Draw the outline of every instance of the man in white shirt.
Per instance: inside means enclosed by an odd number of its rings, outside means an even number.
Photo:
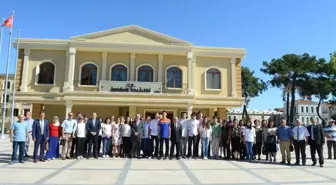
[[[150,121],[150,131],[151,135],[150,142],[150,152],[151,158],[155,157],[156,159],[158,156],[159,143],[158,132],[159,117],[159,113],[156,113],[155,116],[155,118]],[[154,155],[153,157],[153,153],[154,151]],[[155,141],[155,146],[154,144]],[[155,147],[155,152],[154,150]]]
[[[306,163],[306,146],[308,143],[308,138],[310,135],[306,127],[304,126],[302,126],[302,121],[299,119],[297,119],[297,125],[298,126],[294,127],[293,131],[294,145],[295,149],[296,161],[295,165],[299,165],[300,161],[300,154],[301,152],[302,159],[302,163],[305,167]]]
[[[193,156],[194,157],[192,158],[197,159],[197,153],[198,149],[197,140],[200,124],[199,120],[196,120],[196,115],[197,114],[193,113],[191,115],[191,120],[189,120],[188,127],[188,152],[187,157],[190,158],[192,154]],[[193,145],[193,153],[191,153],[191,149]]]
[[[188,138],[188,126],[189,120],[187,118],[187,113],[183,112],[185,113],[182,113],[182,116],[180,120],[179,121],[180,126],[181,124],[182,132],[182,136],[180,140],[180,155],[182,158],[186,158],[186,154]]]

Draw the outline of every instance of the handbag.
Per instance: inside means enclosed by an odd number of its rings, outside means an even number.
[[[290,152],[293,152],[294,150],[294,146],[292,145],[290,145]]]

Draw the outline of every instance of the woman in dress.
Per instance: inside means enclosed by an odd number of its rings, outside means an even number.
[[[210,125],[210,120],[206,117],[204,117],[203,120],[204,124],[200,127],[200,133],[202,141],[202,147],[203,155],[203,159],[206,160],[208,159],[208,149],[209,143],[212,139],[212,129]]]
[[[49,124],[50,135],[48,143],[49,147],[49,150],[47,151],[46,158],[47,160],[54,159],[59,157],[59,132],[60,126],[59,119],[56,115],[53,119],[53,122]]]
[[[122,116],[120,116],[121,122],[120,124],[121,130],[120,129],[121,136],[122,138],[123,131],[122,130],[124,126],[125,122],[125,118]],[[121,142],[120,148],[119,155],[121,158],[124,158],[123,152],[124,154],[123,147],[124,149],[123,145],[123,142]]]
[[[112,130],[111,119],[110,117],[106,117],[104,122],[102,126],[102,130],[103,150],[103,158],[109,158],[109,154],[111,149],[112,135]]]
[[[121,120],[119,116],[116,120],[116,122],[112,127],[112,132],[113,140],[112,145],[113,143],[113,158],[116,158],[116,156],[119,150],[120,150],[120,146],[122,142],[121,125]]]
[[[231,133],[232,150],[232,157],[234,160],[238,160],[239,158],[240,153],[241,133],[241,129],[238,124],[238,120],[236,119],[234,120],[233,121],[233,125]]]
[[[78,121],[76,131],[76,158],[78,159],[82,159],[85,155],[85,151],[86,133],[86,125],[84,121],[84,118],[80,117],[78,117]]]
[[[126,118],[125,124],[122,124],[121,130],[122,136],[123,149],[123,153],[124,157],[131,157],[131,152],[130,154],[132,144],[131,141],[131,123],[132,125],[131,119],[128,115]]]
[[[268,127],[268,134],[266,139],[267,145],[267,150],[270,162],[276,162],[277,143],[276,133],[277,129],[273,121],[270,121]],[[273,156],[273,161],[272,159]]]
[[[259,160],[261,160],[262,142],[263,144],[262,135],[262,128],[260,124],[260,121],[259,120],[255,120],[254,122],[255,126],[256,138],[256,142],[254,146],[254,159],[256,159],[258,155],[258,161]]]

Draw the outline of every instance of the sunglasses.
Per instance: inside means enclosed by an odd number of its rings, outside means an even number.
[[[68,116],[72,116],[74,115],[70,115]]]

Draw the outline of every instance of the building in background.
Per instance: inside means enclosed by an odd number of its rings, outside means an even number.
[[[294,110],[294,118],[297,119],[301,119],[304,124],[307,125],[311,124],[310,119],[311,117],[318,118],[317,112],[318,102],[315,102],[311,100],[299,99],[300,100],[296,100]],[[336,108],[327,103],[322,103],[320,106],[319,110],[318,110],[322,118],[326,121],[330,119],[332,118],[330,117],[336,113]],[[284,114],[287,115],[286,108],[286,104],[284,104]],[[317,118],[317,122],[321,122],[321,120]]]
[[[281,119],[285,119],[283,112],[284,111],[270,110],[249,110],[247,111],[249,116],[252,121],[257,120],[273,120],[277,126],[278,124],[279,126]],[[236,118],[235,119],[241,120],[243,111],[241,110],[229,110],[228,113],[228,117],[229,115],[232,119]]]
[[[0,94],[1,92],[0,99],[0,104],[1,102],[0,108],[1,106],[0,124],[1,126],[2,119],[3,113],[2,115],[3,109],[3,104],[5,97],[5,88],[7,88],[6,109],[6,121],[5,128],[8,128],[10,121],[12,106],[12,98],[14,86],[14,76],[13,74],[9,74],[8,79],[7,87],[5,82],[6,74],[0,74]],[[18,116],[19,114],[23,114],[31,109],[31,104],[27,104],[15,103],[14,112],[14,116]]]
[[[18,91],[16,97],[18,102],[25,103],[32,103],[33,117],[37,117],[41,110],[45,111],[47,119],[51,120],[54,116],[58,116],[62,121],[68,112],[80,112],[89,116],[94,112],[103,117],[112,115],[129,116],[134,117],[137,113],[146,116],[152,116],[159,111],[167,111],[168,117],[179,116],[185,111],[189,115],[193,112],[202,111],[208,116],[213,116],[217,110],[217,116],[226,117],[227,108],[242,107],[243,101],[241,90],[241,62],[246,54],[245,49],[195,46],[189,42],[134,25],[133,25],[71,37],[69,40],[21,38],[20,43],[17,73]],[[17,47],[16,42],[13,47]]]

